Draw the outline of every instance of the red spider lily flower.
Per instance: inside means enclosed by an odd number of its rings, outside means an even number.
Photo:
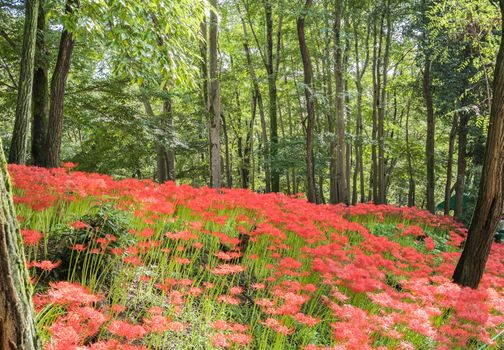
[[[173,260],[177,263],[183,265],[187,265],[191,263],[191,260],[187,258],[177,257],[176,256]]]
[[[60,305],[89,305],[98,301],[99,301],[103,298],[99,296],[94,294],[89,293],[86,289],[79,284],[62,281],[54,283],[50,282],[50,288],[46,294],[49,302]]]
[[[83,244],[76,244],[72,246],[69,248],[76,251],[83,252],[86,248],[87,247]]]
[[[26,246],[34,246],[38,244],[40,240],[44,237],[44,234],[39,232],[35,230],[31,230],[21,229],[21,233],[23,238],[23,241]]]
[[[425,246],[427,250],[427,251],[431,251],[435,249],[436,247],[434,240],[430,237],[426,237],[428,238],[425,238]]]
[[[266,285],[263,283],[255,283],[251,285],[251,288],[258,290],[262,290],[266,288]]]
[[[192,246],[196,249],[200,249],[204,247],[204,244],[200,242],[194,242]]]
[[[114,320],[110,324],[107,328],[109,332],[118,336],[126,338],[129,341],[142,338],[147,332],[143,326],[139,325],[132,324],[126,321]]]
[[[231,287],[229,291],[230,294],[233,295],[238,295],[242,293],[243,292],[243,288],[241,287]]]
[[[72,162],[65,162],[60,165],[64,168],[64,169],[68,171],[76,167],[78,165]]]
[[[198,237],[198,235],[193,233],[189,231],[182,231],[175,233],[171,233],[169,232],[165,233],[165,237],[166,237],[172,240],[178,240],[187,241],[193,239],[197,239]]]
[[[231,260],[239,258],[244,254],[240,252],[224,252],[220,251],[220,252],[213,254],[217,257],[222,260],[228,261]]]
[[[61,260],[55,261],[57,262],[53,262],[46,260],[38,262],[34,261],[29,264],[29,266],[34,267],[36,267],[44,271],[50,271],[57,267],[61,265]]]
[[[77,221],[71,224],[70,223],[70,227],[77,230],[87,229],[91,228],[89,227],[91,226],[81,221]]]
[[[217,299],[218,302],[223,302],[227,304],[234,305],[239,305],[241,300],[230,295],[220,295]]]
[[[219,264],[215,269],[211,270],[212,273],[216,275],[222,275],[238,273],[245,271],[247,269],[243,266],[239,265],[223,264]]]
[[[300,323],[302,323],[310,327],[312,327],[319,323],[320,321],[320,319],[315,318],[308,315],[306,315],[302,313],[298,313],[292,317]]]
[[[110,310],[114,313],[119,313],[123,312],[126,308],[124,306],[117,304],[113,304],[110,308]]]

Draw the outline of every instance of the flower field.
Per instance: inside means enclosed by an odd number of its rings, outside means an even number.
[[[115,181],[109,176],[72,171],[69,163],[65,168],[51,170],[15,165],[8,166],[14,182],[16,207],[35,293],[34,299],[39,333],[46,350],[73,349],[300,349],[498,349],[504,347],[502,337],[492,340],[504,327],[504,244],[494,244],[479,290],[461,289],[450,281],[466,231],[448,218],[435,216],[419,209],[363,204],[352,207],[309,204],[306,200],[278,194],[261,195],[244,190],[216,190],[128,179]]]

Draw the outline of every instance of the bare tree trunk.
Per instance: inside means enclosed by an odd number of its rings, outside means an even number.
[[[353,177],[352,205],[357,203],[357,180],[360,176],[360,201],[365,203],[364,173],[363,168],[363,135],[362,108],[362,99],[363,91],[362,80],[367,68],[369,60],[369,46],[370,24],[367,24],[366,41],[366,53],[363,65],[361,66],[358,35],[358,27],[359,23],[354,23],[354,41],[356,73],[357,103],[356,123],[355,130],[356,139],[355,142],[355,167]]]
[[[41,348],[35,329],[35,316],[31,296],[31,287],[28,273],[25,263],[25,256],[21,236],[17,224],[15,211],[11,193],[12,187],[7,170],[7,166],[4,156],[0,138],[0,350],[37,350]]]
[[[305,90],[305,95],[307,111],[306,147],[307,183],[307,193],[308,201],[315,203],[317,198],[316,194],[315,175],[314,142],[315,113],[313,96],[312,75],[313,77],[312,66],[305,36],[305,18],[312,4],[312,0],[306,0],[303,10],[297,20],[297,28],[299,44],[303,66]]]
[[[466,111],[462,111],[461,114],[458,130],[458,149],[457,172],[457,180],[455,188],[455,202],[454,215],[457,219],[461,219],[463,215],[463,206],[464,198],[465,182],[467,162],[467,141],[468,129],[469,113]]]
[[[249,74],[253,86],[254,102],[254,108],[258,106],[261,125],[261,133],[263,144],[263,153],[265,173],[265,190],[267,193],[271,192],[271,184],[270,161],[270,153],[268,145],[267,127],[262,96],[252,60],[249,46],[247,29],[245,21],[238,5],[238,10],[240,14],[244,36],[244,41],[243,43],[246,56]],[[254,115],[255,117],[255,110]]]
[[[335,74],[336,111],[335,126],[337,136],[336,143],[336,168],[335,177],[336,175],[335,188],[336,192],[332,197],[332,203],[339,203],[348,202],[347,193],[346,161],[345,124],[344,89],[343,66],[343,43],[341,39],[341,24],[343,12],[343,0],[335,0],[334,21],[334,25],[333,29],[334,35],[334,58],[335,62],[334,66]]]
[[[38,13],[40,3],[39,0],[26,0],[25,17],[23,40],[18,88],[14,129],[10,148],[9,159],[9,163],[26,164],[26,159],[28,136],[28,127],[32,110],[32,95],[34,71],[34,62],[36,47],[36,40]]]
[[[222,188],[221,171],[220,146],[220,130],[221,120],[220,91],[218,74],[217,53],[217,46],[218,20],[216,11],[217,7],[217,0],[211,0],[210,3],[212,7],[210,14],[209,43],[209,101],[208,105],[209,109],[211,156],[211,187],[216,188]]]
[[[378,202],[378,177],[377,140],[377,136],[378,116],[381,102],[380,93],[381,90],[380,85],[380,69],[381,51],[383,31],[383,15],[381,15],[379,34],[377,28],[379,12],[378,14],[378,6],[375,6],[373,18],[373,55],[372,70],[373,90],[372,135],[372,154],[370,176],[370,190],[369,200],[373,200],[374,202]]]
[[[497,225],[503,214],[503,202],[504,183],[502,175],[504,171],[504,38],[502,36],[495,71],[491,112],[484,162],[476,207],[471,223],[467,240],[462,254],[452,277],[456,283],[473,288],[477,288],[481,279],[486,264]],[[500,0],[501,15],[503,19],[502,30],[504,30],[504,0]]]
[[[57,61],[51,82],[50,103],[48,127],[46,139],[46,157],[45,166],[51,168],[60,167],[60,151],[61,147],[64,112],[64,99],[67,80],[71,62],[71,58],[74,46],[74,42],[73,35],[65,28],[61,35],[60,43]],[[79,5],[78,0],[67,0],[65,10],[67,14],[73,14],[73,7]]]
[[[445,187],[444,210],[444,215],[449,215],[450,211],[450,204],[452,183],[452,170],[454,149],[455,143],[455,139],[457,132],[457,116],[455,115],[452,120],[452,126],[450,131],[449,140],[449,144],[447,166],[447,178]]]
[[[426,153],[427,175],[427,185],[426,194],[427,208],[430,212],[435,213],[435,175],[434,171],[435,163],[434,155],[435,147],[435,125],[433,101],[431,82],[431,77],[430,73],[431,67],[430,49],[428,45],[429,40],[428,35],[427,28],[424,29],[423,37],[424,53],[425,57],[423,73],[423,92],[427,115],[427,130]],[[427,15],[428,8],[425,0],[422,1],[424,25],[426,28],[428,24]]]
[[[377,169],[378,193],[378,198],[377,203],[383,204],[386,203],[386,179],[385,162],[386,164],[385,155],[385,133],[384,126],[385,122],[387,94],[388,70],[392,29],[390,9],[390,0],[386,1],[385,12],[387,32],[385,42],[385,50],[383,58],[383,65],[382,70],[383,82],[381,88],[380,101],[378,111],[377,136],[378,138],[378,165]]]
[[[408,164],[409,185],[408,196],[408,207],[415,207],[415,188],[414,171],[413,167],[412,160],[411,148],[409,138],[409,126],[410,114],[411,102],[409,99],[408,102],[406,113],[405,137],[406,144],[406,148]]]
[[[48,114],[48,54],[45,39],[45,16],[44,1],[41,0],[39,5],[37,25],[37,33],[35,59],[35,66],[33,88],[33,109],[32,132],[31,152],[32,164],[38,166],[44,166],[45,154],[45,139],[47,130]]]
[[[175,134],[173,122],[173,116],[172,103],[171,98],[167,90],[167,87],[165,87],[165,92],[167,95],[163,100],[163,122],[164,134],[168,136],[168,145],[164,146],[164,150],[166,166],[166,180],[172,181],[176,181],[175,157],[174,144],[174,136]]]
[[[224,134],[225,150],[225,161],[226,183],[228,188],[232,188],[233,186],[232,173],[232,167],[230,158],[229,141],[228,129],[225,118],[224,113],[221,113],[221,117],[223,130]]]
[[[270,0],[265,0],[264,3],[265,8],[266,30],[266,68],[268,75],[269,106],[270,126],[270,142],[271,140],[270,150],[272,163],[276,164],[276,159],[278,151],[278,132],[277,109],[277,88],[276,84],[278,73],[279,56],[282,21],[282,16],[280,15],[277,34],[277,39],[276,62],[274,61],[273,46],[273,30],[272,7]],[[274,192],[280,192],[280,173],[277,166],[271,166],[271,190]]]

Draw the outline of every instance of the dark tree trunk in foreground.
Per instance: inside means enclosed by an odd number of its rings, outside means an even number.
[[[305,36],[305,17],[312,4],[312,0],[307,0],[301,14],[297,20],[297,28],[299,44],[303,65],[306,104],[307,108],[306,148],[307,182],[307,193],[308,201],[315,203],[316,199],[315,170],[314,147],[314,138],[315,116],[312,80],[312,66]]]
[[[220,89],[218,75],[217,52],[217,44],[218,20],[216,11],[217,5],[217,0],[211,0],[211,4],[213,8],[210,12],[209,45],[209,100],[208,104],[209,110],[210,137],[211,151],[211,187],[216,188],[222,188],[221,171],[220,142],[221,109],[220,102]]]
[[[497,225],[503,213],[503,189],[504,183],[502,175],[504,171],[504,37],[501,37],[501,42],[496,64],[493,91],[493,99],[483,167],[477,203],[464,249],[453,275],[453,281],[463,286],[478,288],[490,251]],[[503,19],[502,29],[504,30],[504,0],[500,0],[501,15]]]
[[[60,162],[60,153],[62,138],[64,99],[67,80],[71,62],[71,58],[74,46],[74,42],[72,34],[65,28],[61,35],[58,56],[54,72],[51,80],[50,97],[50,103],[48,127],[46,139],[46,157],[45,166],[49,168],[58,167]],[[78,5],[77,0],[67,0],[65,11],[68,15],[73,12],[73,7]]]
[[[17,99],[14,129],[10,148],[9,159],[9,163],[26,164],[26,159],[28,136],[28,128],[30,119],[32,104],[32,98],[34,63],[36,44],[37,20],[38,16],[39,0],[26,0],[25,19],[23,41]]]
[[[33,90],[33,108],[31,152],[32,164],[38,166],[43,166],[45,157],[45,138],[47,130],[48,114],[48,55],[45,40],[45,16],[44,1],[40,1],[37,24],[37,32],[34,75]]]
[[[35,316],[31,296],[31,289],[21,238],[17,224],[11,193],[11,185],[8,174],[0,140],[0,350],[32,350],[41,349],[35,330]]]

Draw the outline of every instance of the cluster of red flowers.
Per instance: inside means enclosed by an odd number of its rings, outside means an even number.
[[[108,176],[70,171],[71,167],[50,170],[13,165],[9,168],[14,180],[17,204],[31,215],[42,215],[46,209],[64,202],[96,199],[96,203],[108,202],[131,216],[131,226],[123,245],[117,248],[117,237],[109,235],[72,247],[74,254],[110,254],[116,264],[107,270],[115,274],[125,271],[132,271],[120,286],[104,289],[102,296],[94,295],[78,284],[60,281],[34,298],[38,311],[48,305],[60,305],[65,311],[46,328],[51,336],[45,349],[144,349],[154,336],[172,332],[181,332],[195,326],[185,313],[210,302],[215,305],[199,318],[214,330],[209,343],[217,348],[254,346],[263,337],[270,336],[293,341],[308,350],[322,349],[427,348],[447,349],[491,342],[491,338],[504,324],[504,245],[494,243],[480,289],[476,291],[459,287],[449,281],[467,231],[450,218],[437,216],[416,208],[401,208],[385,205],[361,204],[351,207],[311,204],[301,198],[291,198],[278,194],[259,195],[246,190],[223,190],[219,192],[205,187],[198,189],[170,182],[160,185],[151,181],[125,180],[115,181]],[[110,292],[116,289],[128,289],[128,295],[146,290],[157,297],[134,317],[126,301],[121,306]],[[58,214],[60,219],[72,230],[97,230],[73,215]],[[22,232],[26,246],[36,246],[44,236],[27,222]],[[29,265],[45,270],[57,268],[60,262],[50,255]],[[373,234],[371,229],[385,222],[388,229],[395,226],[386,236]],[[309,335],[312,329],[330,339],[318,339]],[[423,338],[422,346],[413,343]]]

